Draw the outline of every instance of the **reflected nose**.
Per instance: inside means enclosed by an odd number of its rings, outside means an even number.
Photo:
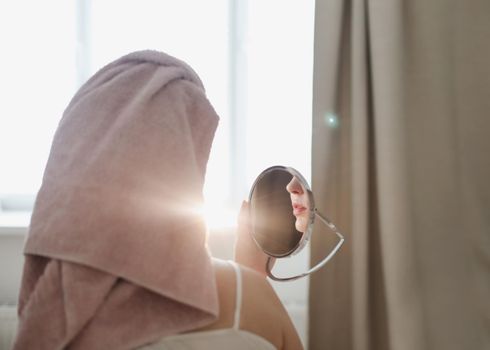
[[[286,189],[289,193],[293,194],[302,195],[304,192],[303,188],[301,184],[296,177],[293,177],[286,187]]]

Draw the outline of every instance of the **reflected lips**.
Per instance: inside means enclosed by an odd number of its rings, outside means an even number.
[[[295,203],[291,206],[293,206],[293,215],[297,216],[303,214],[307,209],[307,208],[299,204]]]

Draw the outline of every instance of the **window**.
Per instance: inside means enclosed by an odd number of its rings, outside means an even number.
[[[74,2],[66,1],[41,1],[17,0],[15,1],[1,1],[0,6],[0,41],[2,45],[2,58],[0,68],[0,93],[2,97],[0,101],[0,192],[1,196],[35,193],[39,187],[43,170],[49,151],[52,136],[62,112],[76,88],[76,27]]]
[[[196,0],[146,0],[121,2],[116,0],[55,0],[51,1],[17,0],[1,2],[0,7],[0,35],[4,53],[0,70],[0,92],[3,97],[0,103],[0,211],[29,210],[40,183],[54,132],[64,109],[79,86],[102,66],[128,52],[148,48],[164,51],[189,63],[201,77],[210,100],[221,118],[211,154],[205,186],[205,195],[210,211],[223,213],[211,225],[233,225],[240,202],[247,197],[249,188],[257,175],[268,166],[280,164],[294,166],[310,179],[311,102],[314,0],[296,0],[292,1],[218,0],[207,2]]]

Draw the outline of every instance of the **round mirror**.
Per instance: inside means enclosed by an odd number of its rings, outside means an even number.
[[[320,214],[315,206],[313,194],[307,182],[301,174],[293,168],[281,166],[274,166],[265,170],[258,176],[253,185],[249,195],[251,234],[256,243],[269,257],[266,268],[267,273],[270,278],[277,281],[287,281],[304,277],[317,270],[328,262],[338,250],[344,241],[344,237],[330,220]],[[313,230],[313,224],[316,216],[338,236],[339,241],[333,249],[322,261],[305,273],[290,277],[275,277],[271,271],[274,259],[291,256],[298,253],[309,240]]]
[[[249,197],[252,232],[254,240],[264,252],[273,257],[285,257],[299,252],[306,243],[311,234],[314,217],[314,206],[312,193],[302,175],[294,169],[281,166],[274,166],[263,171],[254,182]]]

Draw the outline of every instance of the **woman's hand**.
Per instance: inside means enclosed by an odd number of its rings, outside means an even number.
[[[251,228],[249,210],[249,205],[247,201],[243,201],[238,218],[237,238],[235,244],[235,261],[240,264],[250,268],[256,271],[265,277],[267,277],[266,267],[268,256],[256,244],[251,235]]]

